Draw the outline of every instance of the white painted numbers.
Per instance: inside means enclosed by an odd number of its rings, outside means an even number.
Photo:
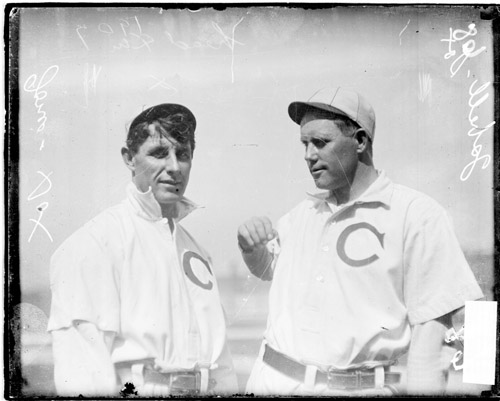
[[[89,44],[88,35],[92,34],[107,35],[111,43],[111,50],[115,51],[124,49],[127,50],[134,50],[145,49],[151,52],[151,46],[155,40],[149,35],[143,32],[142,27],[137,16],[132,17],[121,18],[112,24],[104,23],[100,23],[95,27],[90,28],[85,24],[76,26],[76,32],[82,44],[88,52],[94,49]],[[101,44],[101,41],[96,42]]]
[[[450,71],[452,79],[456,75],[461,68],[468,59],[475,57],[483,52],[487,48],[483,46],[476,50],[476,45],[474,39],[469,39],[464,43],[460,43],[461,47],[461,54],[455,58],[450,67]],[[457,29],[453,30],[452,28],[449,29],[450,35],[448,39],[442,39],[441,41],[449,43],[448,51],[443,58],[448,59],[457,56],[457,51],[453,47],[454,43],[460,42],[469,37],[475,36],[478,33],[474,23],[468,26],[468,31]]]

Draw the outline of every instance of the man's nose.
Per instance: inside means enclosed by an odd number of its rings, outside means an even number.
[[[169,173],[175,173],[179,171],[180,169],[179,163],[176,155],[175,156],[175,153],[169,155],[169,156],[165,158],[165,170]]]
[[[317,148],[311,143],[310,143],[306,145],[305,156],[304,155],[305,160],[309,162],[317,159]]]

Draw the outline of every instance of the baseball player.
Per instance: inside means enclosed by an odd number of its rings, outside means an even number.
[[[445,388],[447,368],[440,359],[444,336],[454,314],[469,300],[480,299],[483,295],[463,255],[444,209],[428,196],[393,182],[384,173],[374,167],[372,156],[375,131],[375,112],[366,99],[357,93],[343,88],[326,88],[317,92],[306,102],[291,102],[287,113],[300,127],[300,139],[304,146],[305,160],[319,193],[310,195],[277,222],[276,229],[267,217],[253,217],[238,228],[238,241],[244,260],[252,273],[264,280],[272,280],[269,298],[269,316],[262,346],[247,385],[247,392],[256,394],[383,395],[405,390],[411,393],[438,394]],[[390,369],[408,351],[407,385],[402,384],[400,374]]]
[[[181,220],[197,207],[183,196],[189,179],[195,142],[196,117],[185,106],[174,104],[161,104],[143,111],[131,123],[125,147],[121,151],[126,166],[132,173],[132,181],[128,184],[124,201],[98,215],[68,238],[57,250],[51,260],[51,279],[52,301],[48,330],[52,333],[55,383],[58,394],[69,396],[119,396],[121,389],[144,397],[174,395],[222,394],[236,392],[236,379],[226,341],[225,319],[220,302],[216,279],[209,255],[180,224]]]

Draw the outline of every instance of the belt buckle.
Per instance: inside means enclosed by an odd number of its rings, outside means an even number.
[[[357,370],[349,372],[349,371],[344,372],[340,373],[334,368],[329,368],[327,371],[327,384],[328,388],[332,389],[351,390],[362,389],[362,372]],[[351,383],[352,379],[354,379],[354,383]],[[339,385],[339,381],[341,382]]]
[[[196,371],[194,372],[178,372],[170,375],[170,391],[172,395],[182,395],[199,394],[201,385],[201,372]]]
[[[375,388],[375,374],[370,372],[356,371],[358,375],[357,376],[358,380],[357,381],[357,385],[359,389]],[[364,382],[363,378],[371,378],[371,380],[365,380]]]

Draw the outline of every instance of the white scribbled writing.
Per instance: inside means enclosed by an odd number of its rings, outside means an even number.
[[[243,19],[242,17],[239,22],[233,27],[231,37],[225,34],[222,29],[217,23],[213,22],[211,24],[215,32],[219,33],[215,37],[211,37],[208,39],[199,39],[191,43],[187,43],[183,41],[178,40],[177,41],[169,31],[164,32],[171,44],[183,50],[187,50],[203,48],[209,48],[215,50],[220,50],[224,46],[225,46],[232,50],[235,44],[244,45],[244,44],[235,40],[234,35],[234,31],[236,27]]]
[[[24,85],[24,90],[29,93],[33,93],[33,96],[35,100],[34,104],[37,109],[37,113],[39,117],[37,121],[39,125],[36,132],[40,133],[44,131],[47,121],[47,114],[43,109],[44,105],[41,101],[47,97],[48,93],[46,90],[41,90],[51,83],[56,76],[60,68],[56,65],[53,65],[46,70],[43,74],[39,81],[37,83],[38,76],[35,74],[30,75],[26,81]]]
[[[172,91],[177,94],[178,90],[176,88],[166,82],[166,78],[164,78],[160,79],[152,75],[149,76],[157,82],[147,89],[150,90],[157,88],[161,88],[164,89],[168,91]]]
[[[188,50],[198,48],[207,47],[216,50],[218,50],[225,46],[231,51],[231,80],[234,84],[234,55],[235,45],[245,45],[237,40],[236,42],[235,35],[236,27],[244,20],[243,16],[231,29],[231,36],[227,35],[217,23],[212,21],[212,27],[217,34],[216,40],[211,39],[209,40],[196,40],[191,44],[175,39],[169,31],[165,31],[165,34],[172,44],[183,50]]]
[[[469,96],[468,104],[469,108],[468,119],[470,129],[468,131],[467,135],[474,138],[471,153],[473,159],[464,167],[460,175],[460,180],[465,181],[470,177],[475,167],[478,163],[482,162],[481,168],[484,169],[491,163],[491,156],[488,154],[482,154],[483,149],[483,145],[479,143],[480,137],[494,125],[496,121],[492,121],[483,127],[478,124],[479,117],[476,110],[489,98],[489,93],[482,93],[489,87],[492,82],[487,82],[477,87],[478,83],[477,78],[470,84],[468,92]],[[468,30],[454,29],[450,28],[450,34],[448,39],[442,39],[443,42],[448,42],[448,51],[444,56],[445,59],[450,59],[456,56],[453,60],[449,70],[452,78],[458,73],[467,60],[477,56],[486,50],[485,46],[476,49],[476,41],[471,38],[477,35],[476,25],[472,23],[468,25]],[[452,47],[455,43],[464,41],[469,38],[465,43],[461,44],[461,52],[457,57],[457,51]],[[467,69],[467,78],[471,78],[471,70]]]
[[[143,32],[142,27],[137,16],[132,17],[121,18],[114,24],[115,28],[110,24],[106,23],[99,23],[96,29],[91,29],[90,33],[96,32],[107,35],[109,36],[111,40],[116,40],[112,46],[113,51],[124,49],[129,50],[138,50],[144,48],[151,52],[151,48],[150,45],[154,43],[154,39],[149,35]],[[85,25],[78,25],[76,31],[79,38],[86,50],[91,50],[88,45],[86,39],[86,35],[82,34],[81,30],[87,31],[89,28]]]
[[[461,45],[461,54],[456,58],[455,58],[450,67],[451,77],[454,77],[468,59],[475,57],[483,52],[487,48],[483,46],[475,51],[476,45],[474,39],[470,39]],[[457,55],[457,51],[452,48],[456,42],[460,42],[469,37],[475,36],[478,33],[474,23],[468,26],[468,31],[457,29],[453,30],[451,27],[449,30],[450,34],[448,39],[442,39],[443,42],[448,42],[448,51],[444,56],[445,59],[449,59]]]
[[[41,101],[47,98],[48,94],[48,86],[55,78],[60,68],[56,65],[52,65],[45,71],[39,79],[37,74],[31,74],[25,82],[23,87],[26,92],[32,93],[35,100],[34,104],[36,108],[38,117],[37,121],[39,124],[36,133],[41,134],[45,130],[48,119],[47,113],[44,109],[44,105]],[[27,201],[30,202],[47,194],[52,189],[52,182],[50,178],[52,172],[46,174],[41,171],[37,171],[43,178],[36,188],[28,196]],[[48,230],[42,222],[42,220],[45,210],[49,207],[49,203],[45,201],[37,205],[38,217],[37,219],[32,218],[28,220],[35,224],[27,241],[30,242],[38,228],[41,228],[53,243],[53,238]],[[39,150],[41,151],[44,147],[45,140],[43,138]]]
[[[234,49],[236,41],[235,40],[235,33],[236,27],[243,21],[243,17],[233,26],[232,31],[232,36],[230,37],[224,34],[220,28],[216,23],[215,27],[221,35],[223,35],[225,45],[228,46],[231,51],[231,82],[234,83]]]
[[[39,184],[30,194],[27,199],[28,201],[32,201],[46,194],[51,190],[52,186],[52,182],[49,177],[52,175],[52,172],[45,174],[41,171],[37,171],[43,178]],[[30,219],[28,220],[34,223],[33,229],[29,237],[28,242],[30,242],[37,229],[41,228],[46,234],[52,243],[53,239],[50,233],[41,221],[45,210],[48,208],[49,204],[48,202],[42,202],[35,208],[39,211],[38,219]]]
[[[469,99],[468,103],[470,110],[468,118],[471,128],[468,132],[468,137],[475,137],[471,153],[473,160],[465,166],[459,178],[463,181],[467,180],[473,172],[474,168],[479,161],[483,161],[481,168],[484,169],[491,163],[491,156],[487,154],[481,155],[483,145],[478,143],[478,142],[482,134],[491,128],[495,124],[495,120],[483,127],[481,127],[476,123],[479,117],[474,114],[474,110],[482,104],[489,97],[489,93],[484,93],[478,100],[477,97],[490,86],[490,82],[487,82],[476,89],[477,80],[474,80],[469,88]]]
[[[80,29],[87,29],[86,25],[78,25],[76,29],[77,34],[79,38],[87,50],[89,50],[89,48],[84,38],[80,32]]]
[[[407,23],[404,28],[400,31],[399,36],[400,46],[402,43],[402,35],[409,25],[411,20],[409,19]]]

